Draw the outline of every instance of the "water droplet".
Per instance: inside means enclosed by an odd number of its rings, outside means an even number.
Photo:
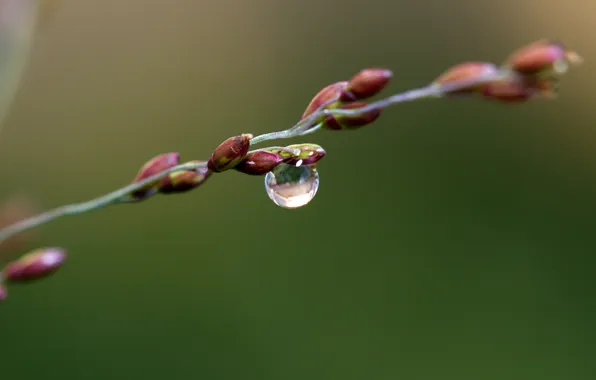
[[[313,199],[317,192],[319,185],[319,173],[314,165],[295,166],[293,165],[281,164],[272,171],[268,173],[265,178],[265,187],[268,195],[275,204],[283,208],[290,209],[301,207],[307,204]]]

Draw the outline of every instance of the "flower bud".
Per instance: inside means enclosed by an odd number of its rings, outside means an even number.
[[[357,116],[330,115],[326,118],[324,123],[324,127],[331,130],[354,129],[373,123],[381,114],[381,109],[374,109]],[[368,105],[365,103],[351,103],[341,107],[341,109],[359,109]]]
[[[0,302],[4,301],[7,297],[8,295],[6,287],[1,284],[0,285]]]
[[[498,82],[494,82],[486,86],[482,90],[482,95],[486,98],[503,102],[513,103],[516,102],[524,102],[528,100],[533,96],[534,92],[522,83],[514,81],[500,81]]]
[[[339,100],[343,93],[348,83],[347,81],[342,81],[327,86],[317,93],[314,98],[310,102],[302,116],[302,120],[319,109],[319,108],[325,104],[327,104],[326,108],[336,108],[339,104]]]
[[[212,172],[206,167],[201,167],[194,170],[187,170],[171,173],[160,181],[159,186],[159,192],[163,194],[182,193],[194,189],[202,184],[211,176]],[[187,164],[196,163],[206,163],[203,161],[192,161]]]
[[[274,152],[262,151],[255,151],[255,152],[248,154],[245,159],[240,162],[235,168],[237,171],[251,175],[263,175],[271,171],[281,163],[283,159],[280,155]]]
[[[466,62],[451,67],[438,77],[433,83],[436,86],[440,86],[457,83],[458,82],[472,82],[476,80],[479,80],[490,75],[498,75],[499,69],[494,64],[486,62]],[[450,91],[447,93],[455,94],[459,94],[477,92],[483,88],[484,84],[472,84],[472,85],[456,90]]]
[[[562,44],[553,42],[546,40],[541,40],[518,49],[505,61],[505,66],[517,72],[528,75],[539,75],[564,74],[568,69],[571,64],[577,64],[581,63],[582,59],[577,53],[567,50]]]
[[[379,68],[368,68],[359,72],[351,78],[341,95],[339,100],[346,101],[360,100],[372,97],[382,91],[390,81],[393,75],[391,70]]]
[[[25,282],[43,278],[55,272],[63,263],[66,257],[66,252],[60,248],[42,248],[34,251],[21,257],[21,258],[6,265],[3,271],[3,276],[7,282]]]
[[[554,86],[551,81],[541,80],[534,80],[529,78],[521,77],[516,78],[512,77],[504,80],[492,82],[483,87],[482,94],[486,98],[502,102],[511,103],[517,103],[524,102],[537,97],[547,98],[551,98],[555,96]]]
[[[317,162],[325,156],[326,154],[325,150],[320,146],[316,144],[306,143],[296,144],[285,147],[289,150],[296,151],[296,155],[285,150],[279,150],[279,155],[284,159],[283,163],[290,165],[298,166],[305,165],[311,165]]]
[[[133,182],[138,182],[178,165],[179,161],[179,153],[175,152],[165,153],[157,156],[148,161],[139,171]],[[158,180],[133,193],[132,196],[134,200],[143,200],[157,193],[158,189],[159,180]]]
[[[250,140],[254,137],[250,134],[245,134],[229,138],[217,147],[211,156],[208,163],[209,170],[213,172],[222,172],[234,167],[245,158],[250,147]]]

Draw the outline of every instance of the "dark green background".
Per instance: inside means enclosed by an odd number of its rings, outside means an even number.
[[[588,63],[563,80],[560,99],[511,107],[474,100],[452,100],[407,104],[390,109],[372,126],[350,133],[323,132],[290,142],[317,142],[329,153],[320,165],[321,187],[313,203],[294,212],[275,207],[265,194],[261,179],[227,173],[213,177],[206,186],[186,195],[156,198],[143,204],[120,206],[42,226],[36,246],[65,246],[71,254],[68,263],[56,276],[32,285],[10,288],[10,299],[0,307],[0,371],[8,379],[233,379],[576,380],[596,378],[594,275],[596,191],[596,141],[592,20],[596,5],[588,1],[324,1],[66,0],[38,34],[31,63],[0,140],[1,195],[30,194],[45,208],[98,195],[127,183],[147,159],[161,152],[180,151],[184,160],[205,159],[224,138],[244,132],[261,133],[287,128],[295,122],[313,95],[326,84],[345,79],[363,67],[386,66],[396,73],[388,94],[426,84],[448,66],[464,60],[502,61],[512,49],[544,36],[561,39],[582,52]]]

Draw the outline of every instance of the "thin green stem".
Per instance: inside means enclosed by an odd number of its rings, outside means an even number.
[[[417,100],[437,98],[440,98],[446,94],[455,91],[483,84],[483,83],[492,82],[515,74],[511,72],[502,70],[494,73],[490,73],[484,76],[471,80],[454,82],[442,85],[432,84],[428,86],[412,90],[385,98],[371,103],[364,107],[353,109],[323,109],[320,111],[323,115],[342,116],[360,116],[368,112],[379,109],[383,109],[396,104]]]
[[[457,81],[442,85],[433,84],[420,88],[401,93],[370,103],[363,107],[351,109],[344,109],[340,108],[326,109],[328,105],[336,101],[335,99],[329,101],[323,104],[314,112],[307,117],[301,120],[291,128],[281,131],[268,133],[254,137],[251,141],[251,146],[265,141],[303,136],[314,132],[322,127],[321,123],[315,124],[322,118],[326,116],[345,116],[356,117],[361,116],[373,110],[382,109],[401,103],[425,99],[439,98],[450,92],[487,83],[505,78],[516,74],[506,69],[478,77],[472,80],[467,80]]]
[[[147,178],[141,181],[133,183],[107,194],[85,202],[77,203],[61,206],[43,213],[21,221],[0,230],[0,242],[14,235],[54,220],[63,216],[82,214],[87,212],[105,207],[112,204],[120,203],[124,200],[128,199],[131,194],[151,184],[172,173],[180,171],[201,169],[207,166],[206,162],[193,162],[179,165],[168,169]]]
[[[321,128],[323,127],[323,123],[318,123],[318,124],[301,132],[300,136],[304,136],[310,134],[311,134],[317,131]]]
[[[508,75],[515,75],[508,71],[500,71],[472,80],[455,82],[443,85],[432,84],[426,87],[408,91],[385,98],[356,109],[326,109],[327,106],[336,100],[325,103],[314,112],[301,120],[292,127],[286,130],[264,134],[251,139],[251,145],[270,140],[302,136],[315,132],[321,128],[323,124],[320,119],[330,115],[337,116],[348,116],[357,117],[373,110],[386,108],[393,105],[410,101],[433,98],[438,98],[450,92],[496,80],[501,79]],[[105,207],[109,205],[134,201],[131,194],[149,185],[171,173],[186,170],[194,170],[208,166],[205,162],[191,162],[168,169],[138,182],[129,185],[108,194],[89,201],[62,206],[16,223],[0,230],[0,242],[14,235],[37,226],[47,223],[63,216],[80,214]],[[260,150],[265,150],[273,148],[287,150],[287,147],[271,147]]]
[[[324,116],[319,112],[324,109],[328,106],[336,101],[335,99],[331,99],[320,106],[317,111],[306,117],[302,119],[292,127],[283,131],[273,132],[257,136],[251,139],[251,146],[266,141],[280,139],[290,138],[299,136],[303,136],[304,130],[308,130],[316,122],[319,117]]]

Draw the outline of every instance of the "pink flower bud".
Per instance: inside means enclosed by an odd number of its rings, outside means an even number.
[[[250,140],[254,137],[249,134],[244,134],[242,135],[236,136],[229,138],[217,147],[211,156],[208,163],[208,168],[213,172],[222,172],[233,168],[245,158],[250,147]]]
[[[139,171],[133,182],[138,182],[178,165],[180,155],[176,152],[169,153],[165,153],[157,156],[148,161]],[[155,182],[146,186],[132,194],[132,197],[136,200],[143,200],[157,193],[160,180]]]
[[[494,100],[511,103],[518,102],[524,102],[530,99],[534,95],[535,91],[521,82],[515,81],[500,81],[498,82],[494,82],[487,85],[483,88],[482,93],[484,97]]]
[[[332,130],[355,129],[372,123],[381,115],[381,109],[375,109],[358,116],[329,116],[325,119],[324,126],[326,128]],[[341,109],[359,109],[368,105],[365,103],[351,103],[341,107]]]
[[[7,297],[8,295],[6,287],[1,284],[0,285],[0,302],[4,301]]]
[[[528,75],[555,74],[562,74],[566,72],[570,64],[577,64],[581,63],[582,59],[577,53],[567,50],[562,44],[549,41],[550,40],[541,40],[518,49],[507,60],[505,65],[511,69],[517,72]]]
[[[286,146],[286,150],[278,150],[278,154],[282,157],[285,164],[296,166],[307,165],[312,165],[321,160],[326,155],[326,151],[319,145],[310,143],[303,143]],[[296,152],[291,154],[290,151]]]
[[[465,82],[477,80],[493,74],[497,74],[499,70],[494,64],[486,62],[466,62],[453,66],[448,69],[433,82],[437,86],[442,86],[448,84],[453,84],[459,82]],[[448,92],[452,94],[458,94],[476,92],[480,91],[483,88],[484,84],[473,84],[475,85]]]
[[[271,171],[281,163],[283,159],[280,155],[274,152],[262,151],[255,151],[255,152],[248,154],[245,159],[238,164],[235,169],[240,172],[251,175],[263,175]]]
[[[34,251],[21,257],[17,260],[7,264],[3,271],[3,275],[6,281],[15,283],[20,282],[26,282],[43,278],[55,272],[63,263],[66,257],[66,252],[60,248],[42,248]]]
[[[520,103],[537,98],[552,98],[555,94],[553,82],[546,80],[535,79],[524,77],[512,77],[505,79],[489,83],[484,86],[482,90],[482,95],[486,98],[506,103]]]
[[[348,102],[350,101],[366,99],[372,97],[382,91],[390,81],[393,75],[391,70],[379,68],[368,68],[359,72],[351,78],[341,95],[340,100]]]
[[[171,173],[160,181],[159,186],[159,192],[163,194],[183,193],[193,189],[203,184],[211,176],[212,172],[205,167],[194,170],[188,170]],[[203,161],[193,161],[188,164],[195,162],[198,163],[206,163]]]
[[[347,81],[342,81],[327,86],[317,93],[314,98],[310,102],[302,116],[302,120],[320,108],[323,104],[328,104],[326,108],[336,108],[339,104],[339,100],[343,93],[348,83]]]

